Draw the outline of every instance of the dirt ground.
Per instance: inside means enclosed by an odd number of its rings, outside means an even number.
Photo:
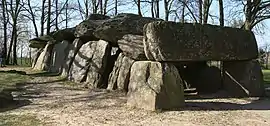
[[[255,126],[270,126],[270,100],[265,98],[261,99],[257,98],[247,98],[243,99],[231,98],[216,98],[210,99],[206,96],[201,98],[189,98],[186,102],[186,107],[178,110],[152,112],[126,107],[126,98],[124,93],[118,92],[111,92],[104,90],[92,90],[90,91],[71,84],[61,81],[58,76],[36,75],[33,80],[22,85],[22,90],[13,94],[22,105],[18,107],[2,112],[0,112],[0,116],[7,114],[14,114],[18,115],[29,114],[34,115],[43,122],[44,125],[53,126],[80,126],[103,125],[113,126],[114,125],[138,125],[165,126],[169,125],[171,126],[175,125],[180,126],[213,126],[220,125]],[[17,70],[28,70],[26,68]]]

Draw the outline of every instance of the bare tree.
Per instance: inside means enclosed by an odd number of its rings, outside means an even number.
[[[4,34],[3,39],[4,43],[3,41],[4,54],[3,54],[5,58],[7,55],[7,40],[8,42],[7,33],[7,29],[8,21],[6,9],[7,3],[6,5],[6,0],[2,0],[2,9],[3,23],[3,32]],[[5,61],[8,62],[8,60]]]
[[[220,25],[220,26],[224,26],[224,11],[223,4],[223,0],[219,0],[219,9],[220,15],[219,13],[220,17],[219,19]]]

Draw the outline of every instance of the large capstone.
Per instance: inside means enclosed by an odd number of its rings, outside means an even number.
[[[258,49],[256,41],[254,34],[250,31],[239,29],[226,27],[222,27],[210,25],[193,24],[158,21],[145,25],[144,30],[144,47],[146,56],[149,60],[162,61],[203,61],[214,60],[219,61],[242,60],[247,60],[257,58],[258,54]]]
[[[74,34],[75,32],[75,28],[68,28],[60,30],[50,33],[53,39],[57,42],[61,42],[65,40],[68,41],[73,41],[75,38]]]
[[[50,40],[50,42],[54,41],[54,39],[49,35],[43,35],[45,36],[40,36],[40,37],[29,40],[30,45],[29,46],[29,47],[34,48],[44,48]]]
[[[126,34],[128,35],[124,35],[122,39],[118,40],[118,44],[120,49],[122,50],[124,55],[131,58],[135,60],[147,60],[147,59],[144,52],[143,40],[143,36],[142,35],[138,35]]]
[[[130,58],[125,56],[121,53],[120,53],[116,61],[112,71],[110,74],[109,78],[108,85],[107,89],[111,90],[115,90],[115,89],[127,91],[128,89],[129,79],[130,75],[130,71],[131,67],[134,62],[135,61]]]
[[[264,87],[262,70],[258,61],[233,61],[229,62],[224,62],[225,77],[224,80],[224,88],[228,91],[231,96],[238,97],[257,96],[263,96],[264,94]]]
[[[184,97],[183,84],[177,69],[174,65],[165,63],[146,61],[138,61],[133,64],[131,70],[129,87],[127,105],[131,107],[141,108],[148,110],[167,109],[178,108],[184,106]]]
[[[76,26],[75,36],[85,42],[90,41],[98,40],[98,38],[96,38],[93,34],[94,30],[104,21],[100,20],[96,21],[97,20],[84,20],[84,21],[80,23],[80,24]]]
[[[110,17],[102,14],[90,14],[88,18],[86,19],[89,20],[103,20],[110,19]]]
[[[85,42],[90,41],[98,40],[93,34],[94,30],[106,20],[110,18],[110,17],[100,14],[92,14],[87,18],[88,19],[83,21],[78,25],[76,26],[75,35],[76,37],[81,39],[81,40]]]
[[[95,36],[100,39],[106,40],[106,41],[114,43],[114,45],[117,45],[117,41],[121,39],[125,34],[132,34],[139,35],[143,35],[143,26],[148,23],[159,20],[160,19],[156,19],[147,17],[143,17],[138,15],[132,14],[118,14],[116,17],[109,19],[105,21],[99,26],[97,28],[94,33]]]

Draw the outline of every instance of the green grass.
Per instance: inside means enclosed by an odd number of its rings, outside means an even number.
[[[10,114],[6,115],[0,115],[0,126],[37,126],[42,125],[41,121],[36,118],[35,116],[29,115],[17,115]]]
[[[9,88],[13,89],[14,87],[15,89],[16,83],[23,83],[31,79],[32,78],[26,75],[22,75],[13,73],[4,72],[0,72],[0,89]]]
[[[263,70],[264,79],[264,83],[267,84],[269,84],[270,86],[270,70]]]

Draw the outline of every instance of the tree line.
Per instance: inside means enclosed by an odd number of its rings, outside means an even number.
[[[128,6],[132,7],[138,15],[145,16],[145,13],[149,13],[152,18],[162,18],[167,21],[169,20],[178,21],[183,23],[187,22],[191,22],[205,24],[211,24],[209,20],[210,19],[218,21],[218,25],[225,26],[227,22],[231,22],[230,26],[241,28],[244,30],[252,30],[261,29],[263,25],[263,21],[270,18],[270,0],[191,0],[38,0],[40,1],[32,0],[1,0],[1,5],[0,12],[1,10],[0,27],[1,47],[5,50],[4,54],[6,58],[6,64],[18,65],[17,59],[18,49],[21,48],[21,58],[23,53],[28,52],[31,57],[31,50],[23,50],[23,48],[27,48],[27,43],[30,38],[42,36],[56,30],[69,27],[73,25],[72,21],[85,20],[90,14],[94,13],[112,16],[125,12],[124,8]],[[219,14],[218,15],[211,13],[211,7],[216,7],[214,12]]]

